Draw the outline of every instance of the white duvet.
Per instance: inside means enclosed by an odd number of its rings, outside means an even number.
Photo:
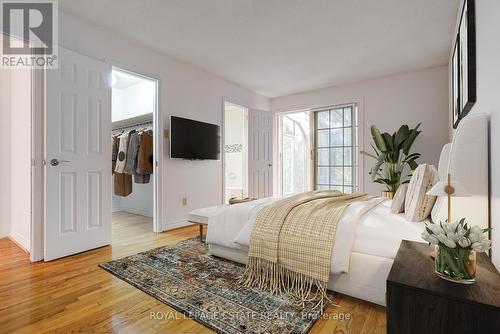
[[[422,241],[420,235],[424,227],[424,222],[412,223],[407,221],[402,214],[398,215],[390,213],[390,201],[379,198],[372,198],[365,201],[355,202],[346,208],[338,223],[332,255],[331,270],[333,274],[349,272],[350,254],[354,252],[394,259],[402,239],[417,241]],[[221,207],[210,216],[208,222],[209,226],[206,241],[207,243],[248,252],[252,230],[259,210],[281,198],[271,197],[240,204]]]

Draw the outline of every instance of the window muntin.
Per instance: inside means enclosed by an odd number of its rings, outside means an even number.
[[[356,105],[347,105],[321,110],[315,111],[314,117],[315,167],[315,189],[330,189],[337,190],[347,193],[358,192],[358,142],[357,137],[358,133],[357,114],[357,110]]]

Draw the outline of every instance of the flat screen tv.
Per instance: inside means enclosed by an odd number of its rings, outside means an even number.
[[[174,116],[171,116],[170,123],[170,154],[171,158],[187,159],[192,160],[220,160],[220,127],[214,124],[206,123]]]

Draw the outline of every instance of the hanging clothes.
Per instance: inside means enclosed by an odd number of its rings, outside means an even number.
[[[138,151],[139,147],[139,137],[138,133],[134,130],[132,130],[129,134],[129,142],[127,148],[127,152],[126,161],[123,172],[130,175],[134,175],[135,173],[137,162]]]
[[[112,174],[116,173],[115,172],[117,157],[118,153],[119,141],[119,136],[117,135],[113,135],[112,138]]]
[[[122,196],[126,197],[132,193],[132,176],[127,174],[115,172],[114,177],[114,191],[115,195]]]
[[[136,172],[134,176],[134,182],[140,184],[146,184],[150,182],[150,176],[153,172],[153,138],[151,129],[146,129],[148,130],[141,131],[139,135],[139,148],[137,160],[137,165]]]
[[[138,184],[146,184],[150,182],[150,176],[153,172],[153,133],[152,128],[148,127],[135,130],[135,129],[112,135],[112,155],[114,179],[114,194],[120,196],[127,196],[131,194],[133,190],[132,181],[132,175],[134,178],[134,182]]]
[[[141,136],[139,149],[137,166],[136,173],[141,174],[153,174],[153,135],[152,130],[146,130],[141,133]]]
[[[132,176],[128,174],[123,173],[126,164],[129,142],[130,138],[130,134],[135,132],[135,130],[130,131],[123,132],[119,137],[119,141],[117,159],[114,178],[114,191],[116,195],[121,196],[129,196],[132,192]]]
[[[150,174],[140,174],[136,173],[134,176],[134,182],[138,184],[148,184],[150,181]]]
[[[118,152],[116,165],[115,172],[119,173],[123,173],[124,168],[126,163],[126,159],[128,146],[129,132],[131,131],[125,131],[120,137],[119,147]]]

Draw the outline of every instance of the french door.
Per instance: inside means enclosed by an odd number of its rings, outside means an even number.
[[[357,108],[355,104],[346,105],[316,110],[313,113],[314,135],[313,149],[314,179],[314,190],[329,189],[338,190],[349,194],[359,191],[358,158],[358,121]]]
[[[278,151],[279,163],[278,176],[281,195],[286,195],[309,191],[311,188],[311,142],[310,115],[310,111],[296,111],[292,112],[282,113],[278,115],[278,143],[279,153]]]

